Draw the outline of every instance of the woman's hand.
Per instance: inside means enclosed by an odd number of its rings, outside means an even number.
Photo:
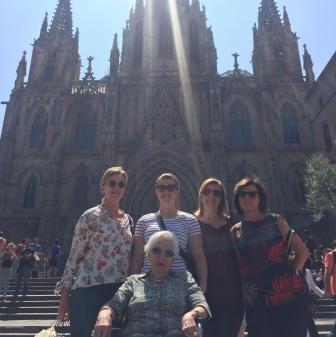
[[[200,336],[196,324],[194,317],[192,313],[193,312],[189,312],[185,314],[182,319],[182,330],[186,337],[196,337]]]
[[[92,337],[109,337],[111,336],[112,322],[113,312],[112,308],[104,307],[99,311],[99,312],[97,320],[92,333]]]
[[[58,311],[57,320],[62,321],[68,321],[70,318],[70,301],[69,290],[65,289],[64,288],[61,294],[60,303],[58,309]]]

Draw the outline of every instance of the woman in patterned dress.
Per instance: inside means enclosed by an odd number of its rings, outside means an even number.
[[[223,184],[220,180],[213,178],[208,178],[201,185],[198,196],[199,207],[195,214],[199,222],[202,232],[204,250],[206,258],[208,270],[208,284],[207,291],[205,295],[212,313],[212,319],[205,326],[204,337],[237,337],[242,321],[244,308],[241,298],[241,287],[234,249],[230,235],[230,231],[234,223],[232,218],[228,214],[228,208],[225,190]]]
[[[119,208],[119,203],[124,194],[127,182],[127,173],[120,167],[110,167],[103,175],[101,179],[101,191],[104,197],[101,204],[84,212],[77,223],[69,256],[62,279],[57,285],[57,290],[61,293],[61,297],[58,312],[58,319],[62,321],[70,318],[71,337],[90,337],[100,308],[118,289],[128,276],[132,242],[132,219]]]
[[[306,337],[309,314],[305,280],[300,273],[310,253],[302,241],[288,225],[280,215],[267,213],[268,207],[268,195],[265,187],[259,178],[245,178],[237,183],[234,189],[234,207],[238,214],[242,217],[242,221],[236,224],[231,231],[236,250],[243,290],[243,297],[246,308],[246,318],[249,337]],[[289,240],[290,249],[295,252],[294,260],[289,263],[287,244]]]
[[[140,218],[136,226],[134,238],[134,252],[131,263],[131,274],[136,274],[140,272],[148,272],[150,268],[149,260],[144,254],[144,246],[148,241],[151,235],[156,232],[164,229],[173,232],[177,237],[181,249],[185,252],[188,248],[191,252],[197,274],[198,282],[203,292],[206,292],[207,286],[207,266],[203,248],[201,231],[197,219],[191,214],[179,210],[178,205],[178,201],[180,190],[180,184],[178,179],[173,173],[165,173],[158,177],[155,183],[155,192],[159,202],[159,211],[155,213],[150,213],[145,215]],[[172,268],[173,271],[184,271],[188,268],[182,255],[178,255],[174,261]],[[162,222],[165,228],[162,228]]]
[[[130,276],[119,289],[113,298],[100,309],[94,330],[93,337],[110,337],[113,321],[120,319],[126,314],[127,319],[122,332],[123,337],[181,337],[185,336],[194,337],[200,336],[195,322],[196,318],[206,318],[210,313],[207,303],[202,292],[189,272],[184,271],[178,272],[171,271],[174,260],[179,255],[179,243],[174,233],[167,231],[160,231],[152,235],[145,247],[145,252],[149,259],[150,271],[146,273]]]

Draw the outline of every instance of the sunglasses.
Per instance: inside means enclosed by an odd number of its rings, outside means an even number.
[[[108,182],[108,185],[112,188],[114,188],[118,186],[120,188],[125,188],[126,185],[125,182],[121,181],[117,182],[113,180],[112,180]]]
[[[174,192],[178,190],[178,186],[174,184],[169,184],[171,185],[157,185],[156,187],[157,191],[162,192],[168,191],[169,192]]]
[[[171,258],[174,257],[174,253],[173,251],[168,249],[166,250],[164,250],[159,247],[153,247],[151,250],[152,253],[157,256],[160,256],[165,255],[163,256]]]
[[[240,191],[239,193],[239,197],[241,198],[245,198],[247,196],[252,199],[257,198],[255,197],[259,194],[258,193],[257,191]]]
[[[201,194],[203,194],[205,196],[210,196],[212,194],[217,198],[221,198],[223,196],[223,192],[219,190],[214,190],[207,188],[203,190]]]

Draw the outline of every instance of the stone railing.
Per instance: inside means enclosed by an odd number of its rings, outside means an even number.
[[[108,83],[105,81],[94,80],[92,81],[82,81],[74,82],[71,93],[73,95],[98,94],[102,94],[104,95],[107,93],[108,87]]]

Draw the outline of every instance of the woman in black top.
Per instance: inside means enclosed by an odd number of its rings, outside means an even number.
[[[208,287],[205,295],[212,312],[212,319],[206,324],[204,337],[236,337],[241,325],[243,314],[243,304],[241,298],[241,289],[235,257],[234,251],[230,235],[230,230],[233,224],[232,220],[228,215],[228,209],[225,190],[221,181],[214,178],[208,178],[202,184],[200,188],[198,197],[199,203],[199,207],[195,214],[200,224],[202,232],[203,242],[208,268]]]
[[[259,178],[245,178],[236,184],[234,191],[234,207],[243,220],[235,225],[231,230],[236,250],[243,290],[243,297],[246,308],[246,318],[249,337],[306,337],[309,314],[305,281],[300,272],[310,253],[300,238],[289,227],[286,221],[280,215],[268,213],[268,195],[265,187]],[[290,251],[295,251],[295,258],[289,263],[287,243],[290,239]]]

